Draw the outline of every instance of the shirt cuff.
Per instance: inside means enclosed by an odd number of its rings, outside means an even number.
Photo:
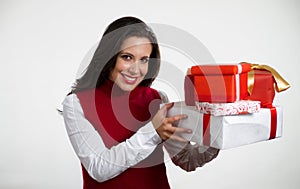
[[[154,127],[151,121],[144,126],[145,127],[140,128],[136,134],[139,138],[140,139],[139,142],[145,146],[151,146],[160,144],[162,141],[160,137]],[[139,137],[140,136],[142,137]]]

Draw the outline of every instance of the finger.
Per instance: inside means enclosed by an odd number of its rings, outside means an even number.
[[[170,117],[166,118],[168,123],[172,123],[180,120],[185,119],[188,117],[186,114],[179,114],[181,115],[177,115]]]
[[[187,128],[173,127],[175,126],[170,125],[170,126],[165,128],[165,131],[171,133],[171,134],[178,133],[192,133],[192,130]]]
[[[159,111],[162,116],[165,117],[166,117],[168,110],[172,108],[174,105],[174,101],[173,103],[169,103],[164,105],[160,110],[161,111]]]
[[[185,128],[175,127],[175,133],[192,133],[192,130],[187,128]]]
[[[184,138],[177,135],[172,134],[174,135],[170,135],[169,139],[171,139],[171,140],[185,143],[186,143],[190,142]]]
[[[165,103],[164,108],[166,108],[166,110],[167,110],[171,109],[174,105],[174,102],[170,103],[166,104]]]

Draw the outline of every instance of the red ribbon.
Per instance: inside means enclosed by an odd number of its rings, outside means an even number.
[[[212,117],[208,114],[203,114],[203,144],[209,146],[210,146],[210,117]]]
[[[271,107],[270,109],[271,117],[271,124],[270,133],[269,140],[272,139],[274,139],[276,137],[277,123],[277,112],[275,107]]]

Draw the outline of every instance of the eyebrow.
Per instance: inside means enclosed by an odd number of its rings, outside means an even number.
[[[125,54],[135,57],[133,54],[125,51],[122,51],[119,53],[120,55]],[[150,54],[149,56],[147,55],[145,56],[140,57],[143,58],[150,58]]]
[[[130,53],[125,51],[121,51],[120,54],[125,54],[129,55],[134,56],[134,55]]]

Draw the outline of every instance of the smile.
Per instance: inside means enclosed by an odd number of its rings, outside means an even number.
[[[127,75],[122,74],[123,78],[125,82],[125,83],[130,84],[135,84],[136,80],[137,82],[138,77],[131,77]]]

